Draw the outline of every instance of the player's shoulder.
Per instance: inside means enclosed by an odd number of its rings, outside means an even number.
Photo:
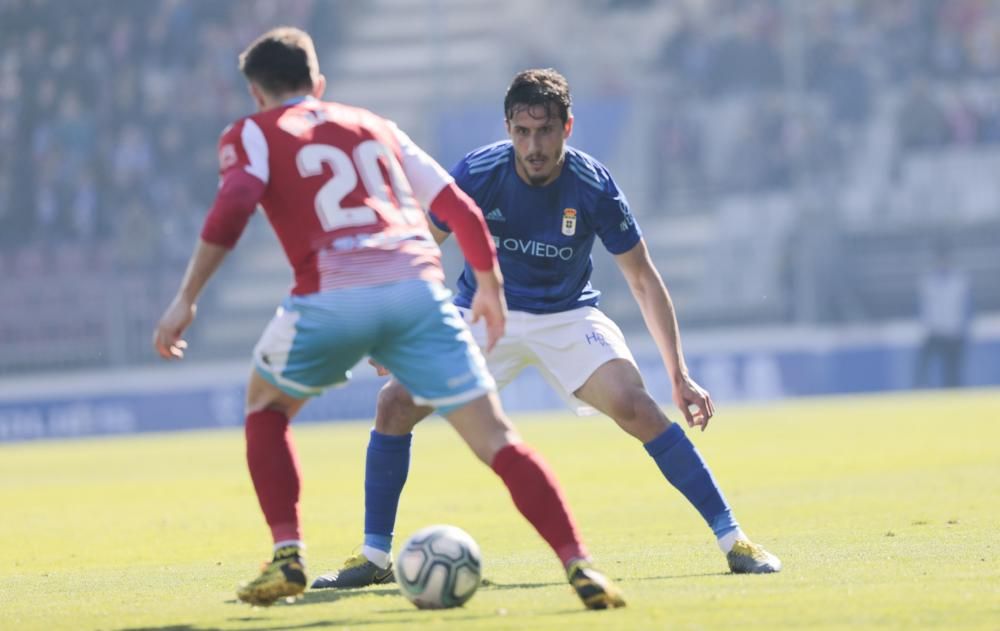
[[[250,117],[249,115],[235,120],[224,127],[219,135],[220,143],[228,139],[234,139],[239,137],[246,122]]]
[[[615,194],[617,187],[611,174],[605,165],[592,156],[571,146],[566,146],[565,166],[571,175],[591,188],[602,193]]]
[[[398,126],[395,122],[365,107],[333,101],[315,101],[311,107],[322,109],[322,122],[334,125],[342,131],[346,131],[360,139],[375,138],[392,147],[397,147],[401,144],[407,144],[412,142],[406,134]]]
[[[459,164],[459,170],[466,172],[471,176],[483,175],[495,170],[509,163],[512,155],[512,144],[508,139],[482,146],[468,153]]]
[[[267,115],[271,112],[259,112],[238,118],[224,127],[219,137],[219,145],[227,143],[242,143],[250,136],[254,138],[262,136],[268,125],[272,123],[271,119]]]
[[[246,156],[246,149],[244,140],[246,124],[251,117],[245,115],[224,127],[219,136],[217,144],[217,154],[220,171],[225,171],[240,162],[241,158]]]
[[[392,121],[364,107],[335,101],[325,101],[313,100],[302,104],[305,108],[314,110],[319,108],[323,112],[322,116],[325,121],[349,128],[388,129],[395,131],[399,130],[396,124]]]
[[[321,107],[331,118],[358,123],[373,124],[371,123],[385,124],[389,122],[387,120],[370,110],[360,106],[343,103],[335,101],[313,101],[313,107]]]

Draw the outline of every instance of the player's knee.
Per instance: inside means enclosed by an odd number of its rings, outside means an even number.
[[[282,413],[290,419],[299,411],[306,400],[292,397],[261,377],[258,373],[254,372],[247,386],[244,408],[244,414],[249,415],[256,412],[268,410]]]
[[[651,440],[660,434],[670,423],[666,416],[656,402],[645,390],[634,391],[628,390],[620,393],[613,403],[613,412],[612,416],[619,426],[631,435],[644,442]]]
[[[617,421],[630,423],[639,420],[648,414],[648,405],[641,392],[634,392],[630,389],[624,389],[615,393],[614,397],[609,401],[612,415]]]
[[[492,462],[497,453],[507,445],[520,443],[521,439],[517,431],[503,412],[496,393],[479,397],[447,413],[446,417],[476,456],[487,466],[492,466]]]
[[[416,424],[430,413],[430,409],[417,406],[409,392],[398,382],[391,381],[379,391],[377,402],[375,428],[379,433],[394,435],[404,435],[410,432]]]

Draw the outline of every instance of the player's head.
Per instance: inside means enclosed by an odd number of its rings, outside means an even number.
[[[550,68],[525,70],[515,76],[507,91],[504,102],[506,128],[514,146],[516,171],[520,177],[528,183],[537,186],[548,184],[557,178],[561,171],[564,159],[565,140],[570,136],[573,124],[571,109],[571,98],[567,81],[560,73]]]
[[[300,29],[292,27],[277,27],[258,37],[239,57],[239,67],[249,83],[250,91],[261,111],[280,105],[289,98],[306,95],[321,96],[325,88],[325,79],[320,72],[314,45],[310,36]]]

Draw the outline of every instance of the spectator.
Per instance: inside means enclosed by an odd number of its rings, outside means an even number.
[[[965,347],[972,314],[972,299],[968,277],[955,263],[951,252],[943,247],[937,251],[934,267],[921,279],[919,289],[919,314],[924,333],[924,338],[917,355],[915,375],[915,387],[930,386],[929,372],[932,362],[937,362],[941,369],[941,384],[945,387],[958,387],[963,385],[962,374]]]
[[[925,149],[937,147],[945,143],[948,137],[948,127],[944,113],[925,80],[914,80],[903,97],[898,116],[898,134],[901,147],[905,150]]]
[[[824,93],[830,104],[833,116],[836,121],[852,127],[862,124],[868,117],[871,105],[870,87],[867,75],[862,65],[855,47],[844,44],[835,48],[832,59],[827,69],[827,75],[819,80]]]

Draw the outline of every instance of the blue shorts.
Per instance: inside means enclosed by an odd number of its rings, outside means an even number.
[[[326,389],[346,382],[350,377],[350,369],[367,355],[384,366],[407,388],[418,404],[433,406],[440,413],[445,414],[496,388],[486,367],[485,359],[458,311],[450,301],[451,292],[439,284],[417,279],[377,286],[341,289],[304,296],[288,296],[266,328],[254,350],[254,363],[261,376],[286,393],[299,398],[319,395]]]

